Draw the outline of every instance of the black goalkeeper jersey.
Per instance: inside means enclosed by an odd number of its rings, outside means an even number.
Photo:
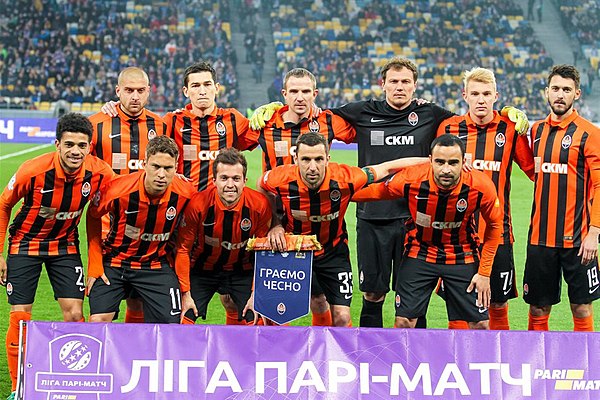
[[[433,103],[419,105],[413,100],[408,107],[402,110],[393,109],[385,100],[372,100],[353,102],[331,111],[335,114],[340,116],[353,125],[356,131],[356,141],[358,145],[358,166],[362,167],[404,157],[428,157],[430,150],[430,144],[436,136],[437,128],[442,121],[455,114]],[[410,216],[405,199],[370,202],[361,202],[357,204],[357,217],[362,219],[383,220],[399,218],[406,218]]]

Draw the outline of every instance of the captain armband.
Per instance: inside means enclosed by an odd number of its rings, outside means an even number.
[[[366,166],[368,167],[363,167],[362,170],[366,173],[367,177],[367,184],[371,184],[372,183],[375,181],[375,175],[374,170],[372,167]]]

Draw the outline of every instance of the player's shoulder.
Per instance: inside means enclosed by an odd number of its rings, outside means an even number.
[[[173,191],[182,196],[188,199],[192,199],[197,192],[195,187],[193,183],[188,179],[177,174],[176,174],[173,179],[171,183]]]
[[[464,115],[455,115],[448,118],[447,118],[440,123],[439,128],[440,129],[447,127],[447,126],[454,127],[460,124],[465,122],[467,118],[466,114]]]
[[[298,171],[298,167],[293,164],[284,165],[278,166],[273,169],[266,172],[263,176],[264,182],[268,182],[273,185],[276,185],[289,182],[297,179]]]
[[[589,120],[580,115],[578,115],[575,120],[575,122],[578,128],[587,132],[590,134],[594,134],[596,140],[600,140],[600,128]]]
[[[108,121],[112,119],[112,117],[100,111],[88,117],[90,121],[94,126],[102,122]]]
[[[392,176],[388,181],[390,182],[394,182],[411,183],[419,183],[425,181],[429,179],[431,169],[429,164],[419,164],[404,168]]]
[[[159,115],[159,114],[154,112],[147,109],[144,109],[145,113],[146,119],[152,119],[163,122],[163,116]]]
[[[348,181],[352,182],[357,179],[366,178],[366,173],[359,167],[333,162],[331,162],[327,165],[330,171],[330,175],[331,179],[344,181]]]
[[[110,175],[112,175],[112,169],[108,163],[96,156],[91,154],[88,154],[85,159],[85,164],[86,168],[91,170],[93,172],[98,172]]]
[[[218,107],[217,110],[217,115],[222,115],[224,116],[231,115],[235,117],[235,119],[239,119],[239,118],[243,119],[247,119],[243,114],[236,109],[234,108],[222,108]]]
[[[496,193],[496,189],[494,184],[490,177],[484,172],[476,169],[471,169],[473,170],[467,172],[463,172],[470,181],[470,186],[481,192],[489,192]]]
[[[35,157],[30,159],[26,161],[19,167],[18,174],[22,176],[28,176],[32,177],[37,175],[42,174],[49,170],[54,168],[54,164],[55,152],[50,152]]]
[[[243,188],[244,194],[245,203],[253,209],[255,205],[263,207],[269,205],[269,201],[267,197],[262,193],[261,193],[256,190],[247,186]]]
[[[139,181],[142,179],[143,173],[142,169],[129,174],[114,176],[107,185],[105,189],[105,193],[104,198],[110,200],[122,197],[127,196],[131,193],[139,189]]]

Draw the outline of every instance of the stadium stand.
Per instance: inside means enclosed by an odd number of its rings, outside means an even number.
[[[386,2],[317,0],[280,4],[272,10],[273,35],[278,57],[278,72],[284,72],[294,66],[304,66],[318,73],[320,91],[319,103],[326,107],[335,107],[345,102],[381,95],[377,69],[392,56],[402,56],[415,60],[420,69],[420,96],[434,101],[457,113],[464,113],[465,107],[460,100],[462,72],[475,66],[483,66],[495,70],[501,97],[499,106],[509,104],[525,109],[531,118],[539,118],[547,115],[547,107],[543,94],[547,72],[553,61],[534,34],[529,21],[524,18],[521,8],[512,1],[498,2],[490,0],[474,1],[451,0],[431,2],[396,0]]]
[[[229,1],[196,0],[175,2],[98,0],[87,1],[69,0],[0,0],[0,8],[11,11],[0,13],[0,107],[49,110],[55,100],[64,99],[72,104],[72,109],[84,112],[96,111],[104,101],[113,98],[117,74],[122,68],[132,65],[144,66],[150,77],[152,94],[150,108],[158,111],[175,109],[186,103],[181,91],[181,76],[186,66],[200,59],[211,61],[217,72],[222,86],[217,102],[224,107],[237,107],[237,80],[235,71],[236,57],[230,42]]]

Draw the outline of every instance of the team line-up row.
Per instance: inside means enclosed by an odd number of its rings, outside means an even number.
[[[559,303],[561,274],[566,277],[575,330],[593,330],[592,302],[600,296],[597,259],[600,203],[591,204],[592,193],[600,181],[600,146],[598,129],[572,107],[580,95],[578,70],[568,65],[554,66],[548,76],[545,94],[551,111],[546,119],[534,123],[527,139],[529,124],[524,112],[510,107],[494,111],[498,95],[493,71],[478,67],[465,72],[463,95],[469,112],[460,117],[434,104],[412,99],[417,86],[417,68],[409,59],[393,58],[381,68],[381,78],[385,99],[353,102],[336,109],[321,111],[314,106],[318,93],[314,74],[300,67],[286,73],[282,92],[286,105],[270,104],[258,109],[249,121],[234,109],[221,109],[214,103],[219,86],[214,68],[202,61],[185,70],[182,90],[191,103],[162,117],[146,109],[150,94],[148,74],[134,66],[121,71],[116,88],[119,103],[110,103],[90,118],[70,113],[58,119],[55,151],[30,160],[19,168],[0,197],[0,247],[4,243],[12,209],[22,198],[23,204],[9,227],[8,257],[0,257],[1,280],[6,287],[11,310],[6,346],[13,388],[16,381],[19,320],[29,320],[42,265],[46,267],[55,294],[66,321],[83,321],[83,294],[89,294],[91,321],[113,321],[123,299],[128,299],[126,322],[194,323],[198,317],[205,318],[208,301],[218,291],[230,324],[258,323],[253,311],[253,267],[245,245],[252,237],[265,237],[263,244],[281,252],[289,248],[290,235],[315,235],[322,247],[314,253],[311,304],[314,325],[351,326],[352,275],[344,216],[350,201],[357,201],[357,253],[360,289],[363,294],[360,327],[382,327],[382,304],[391,287],[395,291],[396,327],[424,326],[430,293],[435,290],[446,299],[450,328],[508,329],[508,300],[516,296],[509,199],[510,177],[513,161],[534,181],[534,198],[522,297],[530,304],[529,329],[547,330],[551,305]],[[329,162],[329,147],[333,139],[358,143],[358,167]],[[247,164],[242,151],[261,146],[264,170],[255,190],[246,187]],[[79,250],[77,227],[87,202],[88,269],[86,278]]]

